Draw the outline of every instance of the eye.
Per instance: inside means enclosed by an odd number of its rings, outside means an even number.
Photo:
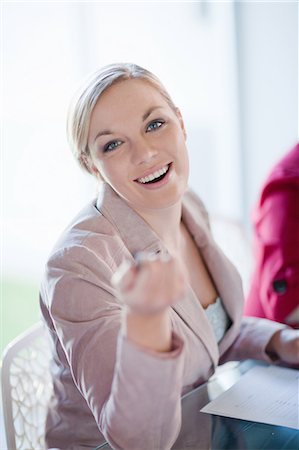
[[[146,132],[150,132],[158,129],[165,123],[163,120],[159,119],[160,120],[156,120],[152,121],[148,126],[147,125]]]
[[[118,147],[122,144],[122,141],[118,140],[116,140],[114,141],[108,142],[104,147],[103,151],[105,152],[103,153],[108,152],[112,151]]]

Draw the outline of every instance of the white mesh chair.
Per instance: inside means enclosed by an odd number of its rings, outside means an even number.
[[[19,449],[26,450],[30,449],[39,450],[45,449],[44,438],[44,429],[48,403],[52,390],[52,384],[49,369],[50,349],[42,323],[37,323],[9,344],[3,355],[1,375],[3,409],[5,430],[8,450],[14,450]]]

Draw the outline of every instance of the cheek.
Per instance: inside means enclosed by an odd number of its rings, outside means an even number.
[[[187,147],[185,141],[181,143],[181,144],[178,148],[177,158],[179,162],[179,169],[182,175],[188,179],[189,177],[189,156]]]
[[[170,141],[171,142],[174,144],[174,148],[176,149],[176,153],[179,154],[186,151],[186,140],[184,135],[182,131],[181,130],[174,133],[173,133],[171,138]]]
[[[180,135],[176,137],[176,142],[175,149],[177,158],[183,163],[186,161],[188,162],[189,159],[188,152],[185,139],[183,135],[180,134]]]
[[[107,161],[100,161],[97,166],[100,173],[105,181],[110,183],[116,186],[120,184],[121,184],[124,179],[124,176],[126,172],[123,165],[116,161],[113,161],[111,157],[111,160]]]

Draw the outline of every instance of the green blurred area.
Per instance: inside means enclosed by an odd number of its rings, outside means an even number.
[[[13,279],[4,279],[1,283],[1,331],[0,348],[1,360],[3,351],[9,342],[19,334],[39,320],[39,299],[38,295],[39,291],[39,287],[30,282]]]

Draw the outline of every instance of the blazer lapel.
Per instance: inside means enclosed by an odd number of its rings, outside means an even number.
[[[218,346],[216,341],[215,336],[203,309],[200,303],[196,297],[191,287],[189,287],[189,291],[185,298],[180,300],[172,309],[176,312],[181,319],[193,332],[201,341],[206,349],[211,358],[214,367],[216,367],[218,363],[219,355]]]
[[[188,192],[184,197],[183,208],[183,219],[191,234],[194,238],[217,289],[220,296],[232,321],[236,321],[243,309],[243,292],[241,278],[235,267],[222,251],[213,238],[210,228],[206,211],[202,203],[192,192]]]
[[[231,330],[237,329],[240,325],[243,307],[243,291],[241,278],[235,267],[224,254],[213,238],[208,221],[208,216],[203,204],[197,196],[189,190],[184,197],[183,206],[183,218],[184,222],[195,241],[198,247],[204,261],[216,286],[219,295],[232,322]],[[203,308],[199,305],[201,312],[198,322],[190,319],[196,333],[200,332],[202,339],[210,349],[210,354],[215,354],[214,344],[211,348],[211,342],[216,343],[217,351],[218,356],[218,346],[215,340],[211,338],[211,334],[214,335],[204,312]],[[219,347],[221,351],[231,344],[230,336],[235,334],[229,332],[221,342]],[[195,303],[199,304],[198,299]],[[205,327],[202,326],[207,323]]]

